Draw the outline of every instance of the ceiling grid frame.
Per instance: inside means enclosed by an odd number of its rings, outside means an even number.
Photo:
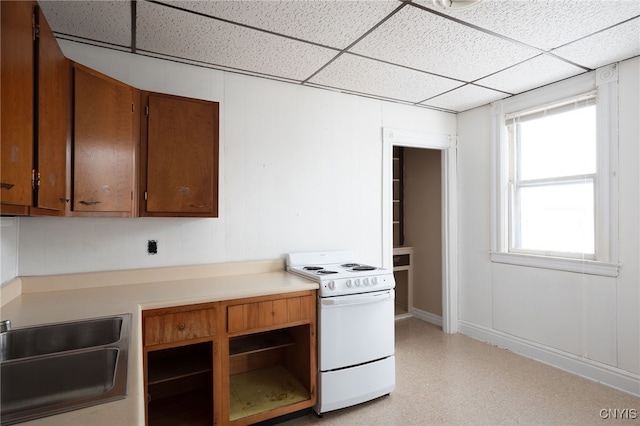
[[[214,69],[254,76],[448,112],[457,113],[592,70],[597,67],[640,55],[640,0],[532,0],[527,2],[487,0],[464,10],[441,9],[430,0],[378,0],[340,1],[330,0],[208,1],[134,0],[79,1],[41,0],[42,8],[57,38]],[[149,45],[153,37],[174,37],[170,44]],[[443,50],[436,42],[457,46],[454,50]],[[523,17],[531,17],[530,22],[511,22]],[[208,32],[195,33],[203,29],[194,23],[207,26]],[[406,33],[409,27],[415,28],[414,34]],[[384,34],[393,34],[394,38],[385,38]],[[422,24],[436,24],[425,28]]]

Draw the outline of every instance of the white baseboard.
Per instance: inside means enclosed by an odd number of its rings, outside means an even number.
[[[402,314],[398,314],[394,316],[394,320],[402,320],[404,319],[411,318],[414,316],[410,313],[404,313]]]
[[[640,397],[640,375],[552,348],[492,329],[464,321],[459,319],[459,332],[475,339],[489,343],[526,357],[608,386],[636,396]]]
[[[414,307],[411,310],[412,315],[417,318],[429,323],[442,327],[442,317],[426,311],[418,309]]]

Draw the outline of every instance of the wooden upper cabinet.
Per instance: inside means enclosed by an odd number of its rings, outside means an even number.
[[[219,103],[148,92],[141,92],[141,102],[145,107],[142,112],[141,125],[141,162],[140,181],[141,185],[140,216],[175,216],[218,217]]]
[[[36,194],[35,207],[54,211],[59,215],[64,215],[68,200],[66,180],[67,172],[68,147],[70,143],[71,91],[71,65],[69,60],[65,57],[56,40],[41,10],[37,7],[36,16],[36,22],[38,29],[38,36],[36,40],[36,46],[38,54],[37,78],[38,84],[37,118]]]
[[[135,173],[136,127],[134,114],[138,91],[130,86],[81,65],[74,63],[74,105],[73,148],[73,188],[72,215],[109,216],[120,216],[129,217],[135,215],[134,191],[135,187]]]
[[[70,79],[70,62],[64,56],[45,18],[36,2],[24,1],[4,1],[0,4],[2,9],[1,44],[2,65],[1,90],[2,139],[1,200],[1,213],[23,215],[65,215],[67,197],[67,174],[71,92]]]
[[[2,1],[0,5],[1,9],[1,81],[0,85],[1,97],[0,105],[1,111],[1,146],[0,197],[2,214],[28,214],[33,198],[32,178],[34,133],[34,45],[33,41],[34,23],[34,2],[22,1]]]

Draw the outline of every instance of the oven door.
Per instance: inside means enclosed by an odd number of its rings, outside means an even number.
[[[394,354],[394,290],[379,291],[352,295],[318,298],[319,328],[319,371],[327,371],[356,365],[381,359]]]

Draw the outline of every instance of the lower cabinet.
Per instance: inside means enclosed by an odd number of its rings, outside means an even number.
[[[163,425],[170,426],[178,424],[201,425],[213,425],[213,342],[204,342],[177,347],[151,351],[147,352],[147,412],[149,425]]]
[[[212,303],[143,311],[144,377],[147,396],[146,418],[148,425],[173,425],[178,424],[201,425],[242,425],[251,424],[312,407],[316,402],[316,385],[317,375],[315,290],[275,295],[238,299]]]
[[[143,351],[144,377],[146,393],[146,425],[175,425],[179,424],[200,425],[215,425],[216,400],[214,390],[220,386],[215,383],[219,381],[218,344],[218,303],[209,303],[143,311]]]

